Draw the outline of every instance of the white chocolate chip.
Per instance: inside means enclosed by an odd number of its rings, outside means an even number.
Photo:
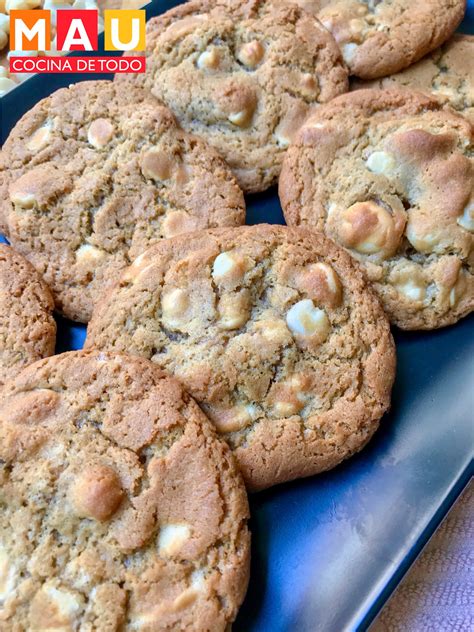
[[[176,288],[169,291],[164,292],[162,298],[162,314],[165,325],[173,327],[177,326],[182,323],[182,319],[190,304],[188,292],[180,288]]]
[[[457,224],[466,230],[470,232],[474,232],[474,202],[472,202],[466,206],[463,213],[457,220]]]
[[[253,115],[253,108],[248,108],[241,111],[234,113],[229,114],[228,119],[231,123],[239,127],[247,127],[250,123],[252,119]]]
[[[214,260],[211,272],[212,278],[214,282],[229,289],[235,288],[243,279],[247,267],[245,259],[237,252],[222,252]]]
[[[226,252],[222,252],[215,258],[212,269],[212,276],[214,281],[218,282],[230,276],[235,272],[238,265],[237,261],[230,253]]]
[[[346,247],[364,255],[375,255],[383,259],[393,255],[397,249],[405,226],[406,218],[404,211],[395,210],[391,213],[388,209],[372,200],[358,202],[341,211],[329,209],[328,217],[339,242]]]
[[[283,418],[289,417],[298,413],[304,406],[302,403],[290,401],[281,400],[277,400],[272,408],[277,416]]]
[[[291,335],[285,322],[281,319],[269,318],[265,318],[255,323],[255,330],[259,332],[264,337],[267,342],[278,345],[287,344],[291,339]]]
[[[151,148],[141,157],[141,170],[144,176],[158,181],[163,181],[168,179],[171,177],[172,169],[172,161],[170,156],[166,153],[156,148]]]
[[[313,122],[315,123],[311,123],[305,124],[305,128],[319,129],[323,129],[327,126],[324,123],[320,122]]]
[[[172,211],[167,213],[163,221],[162,226],[163,235],[167,238],[194,230],[197,228],[195,219],[185,211]]]
[[[178,553],[190,537],[191,535],[191,528],[186,524],[166,524],[161,526],[158,538],[158,548],[159,554],[168,557],[172,556]]]
[[[25,10],[37,8],[41,5],[41,0],[6,0],[5,5],[6,12],[9,14],[12,10]]]
[[[7,554],[4,548],[0,546],[0,604],[6,601],[13,593],[15,589],[17,577],[17,570]]]
[[[153,265],[146,256],[146,253],[140,254],[125,271],[122,278],[126,281],[135,282],[143,273],[146,270]]]
[[[21,191],[15,191],[10,197],[11,202],[21,207],[26,209],[33,208],[36,202],[35,196],[31,192]]]
[[[9,24],[9,17],[3,13],[0,13],[0,50],[4,48],[8,44]]]
[[[375,151],[369,155],[366,162],[367,168],[372,172],[376,174],[381,174],[388,175],[394,171],[395,165],[395,161],[392,155],[386,152],[382,151]]]
[[[191,586],[195,588],[200,591],[203,591],[206,585],[205,574],[202,569],[198,569],[193,571],[191,575]]]
[[[359,18],[354,18],[356,19],[351,19],[349,22],[349,27],[351,31],[354,35],[361,35],[366,29],[366,22],[363,20]]]
[[[197,67],[201,69],[215,70],[219,67],[220,59],[219,51],[215,48],[211,48],[210,50],[205,51],[198,56],[197,63]]]
[[[349,65],[353,60],[355,56],[358,46],[357,44],[353,43],[347,43],[342,46],[342,53],[344,61]]]
[[[101,149],[107,145],[113,136],[114,132],[114,126],[108,119],[100,118],[93,121],[89,127],[88,132],[88,141],[94,148]]]
[[[5,77],[0,77],[0,96],[2,96],[18,85],[16,82],[9,78]]]
[[[453,287],[450,292],[449,295],[449,303],[450,307],[454,307],[460,298],[457,296],[456,289],[457,288]]]
[[[325,278],[329,289],[331,293],[335,295],[340,292],[340,281],[338,276],[334,270],[331,266],[323,262],[319,262],[314,265],[314,269],[322,272]]]
[[[424,233],[426,234],[417,233],[412,223],[409,221],[406,228],[406,234],[407,238],[413,247],[419,252],[431,252],[438,242],[439,241],[438,236],[434,233]]]
[[[274,385],[270,398],[273,403],[273,412],[278,417],[285,418],[299,413],[305,406],[309,398],[308,389],[308,382],[300,375],[293,375],[290,379]]]
[[[464,295],[466,291],[467,283],[467,276],[465,271],[461,268],[459,271],[455,282],[449,293],[449,304],[451,308],[455,307]]]
[[[27,148],[31,151],[35,152],[42,149],[48,145],[52,135],[52,130],[53,126],[52,122],[48,121],[34,132],[27,144]]]
[[[413,280],[409,280],[403,284],[397,285],[397,289],[407,298],[412,301],[421,301],[425,298],[426,294],[426,289],[417,283]]]
[[[210,405],[206,406],[206,412],[220,433],[236,432],[246,427],[259,416],[259,409],[253,404],[240,404],[235,406],[227,408],[220,408]]]
[[[323,262],[307,265],[297,277],[297,287],[310,298],[316,300],[318,304],[322,304],[336,307],[341,304],[342,296],[342,286],[339,277],[333,268],[329,264]]]
[[[194,587],[190,587],[174,599],[171,610],[174,612],[182,610],[188,607],[193,604],[196,600],[198,596],[198,591]]]
[[[54,612],[54,629],[67,630],[77,629],[76,623],[80,615],[84,608],[83,598],[64,588],[58,588],[51,583],[46,583],[36,594],[33,599],[33,607],[39,611],[49,610]],[[48,632],[52,628],[48,627],[36,627],[37,631]]]
[[[8,16],[3,13],[0,12],[0,30],[4,31],[7,35],[9,33],[10,27],[10,20]]]
[[[178,611],[190,606],[198,598],[200,593],[204,591],[206,584],[204,572],[200,569],[198,569],[191,574],[191,585],[173,601],[172,611]]]
[[[249,296],[247,291],[243,290],[238,293],[225,294],[220,298],[218,308],[219,319],[218,324],[221,329],[232,330],[240,328],[247,322],[249,314]]]
[[[238,60],[245,65],[251,68],[255,67],[260,63],[263,58],[265,50],[262,44],[258,40],[254,40],[242,46],[237,56]]]
[[[76,254],[76,260],[80,263],[88,264],[93,265],[97,263],[104,257],[105,253],[104,251],[88,243],[82,245],[77,249]]]
[[[285,114],[280,120],[274,132],[274,135],[279,146],[284,148],[288,147],[299,130],[304,123],[308,115],[308,108],[306,104],[294,104]]]
[[[330,325],[327,315],[324,311],[316,307],[311,299],[305,299],[300,301],[291,307],[287,314],[286,320],[288,327],[293,334],[304,337],[310,337],[317,335],[322,341],[326,339],[329,333]]]

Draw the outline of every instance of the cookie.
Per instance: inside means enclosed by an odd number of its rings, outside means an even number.
[[[4,244],[0,245],[0,385],[17,374],[20,369],[29,364],[54,353],[56,336],[56,324],[52,314],[54,303],[48,287],[30,264],[10,247]]]
[[[452,35],[463,18],[466,6],[466,0],[374,0],[293,0],[307,11],[317,16],[335,38],[341,48],[344,60],[349,68],[351,74],[366,79],[372,79],[394,73],[409,66],[442,44]]]
[[[116,288],[98,304],[88,328],[86,347],[120,350],[149,359],[177,377],[195,398],[234,451],[249,489],[254,490],[327,470],[363,447],[378,427],[380,417],[388,407],[394,372],[394,349],[388,323],[379,304],[357,266],[346,253],[324,237],[309,231],[278,226],[259,225],[232,229],[219,229],[166,240],[147,251],[125,272]]]
[[[311,227],[322,231],[347,249],[364,267],[392,322],[405,329],[430,329],[452,324],[474,309],[473,243],[474,219],[474,194],[473,127],[467,120],[445,108],[434,98],[406,90],[372,90],[356,91],[338,98],[320,110],[302,129],[288,152],[280,179],[279,194],[288,225]]]
[[[79,83],[58,91],[40,102],[20,119],[4,145],[0,159],[0,213],[7,222],[9,238],[13,245],[30,260],[52,289],[57,309],[70,319],[88,322],[94,301],[113,283],[136,256],[161,238],[208,227],[233,226],[243,223],[246,214],[243,195],[228,167],[216,151],[199,139],[181,130],[170,111],[137,87],[130,86],[126,91],[108,80]]]
[[[418,90],[428,94],[434,94],[438,99],[447,104],[467,118],[474,126],[474,35],[455,34],[446,44],[412,66],[399,73],[374,81],[353,81],[351,89],[372,88],[397,88],[401,87]]]
[[[218,439],[211,424],[178,383],[150,363],[138,358],[80,351],[63,354],[34,364],[5,384],[0,393],[0,561],[0,626],[3,631],[38,630],[170,630],[223,631],[233,619],[245,594],[249,573],[248,508],[244,485],[228,447]]]
[[[144,75],[117,75],[115,80],[120,86],[139,83],[170,107],[184,129],[202,136],[223,155],[246,192],[262,191],[276,182],[281,168],[282,157],[295,132],[311,111],[320,103],[326,102],[348,89],[347,72],[334,39],[320,23],[294,5],[262,0],[247,0],[243,3],[202,1],[187,3],[147,22],[147,69]]]

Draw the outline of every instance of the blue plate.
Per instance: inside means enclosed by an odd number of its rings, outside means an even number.
[[[283,485],[251,497],[253,544],[252,574],[247,598],[233,628],[234,632],[340,632],[344,630],[365,630],[423,547],[466,484],[472,472],[474,389],[474,355],[473,316],[447,329],[426,333],[394,332],[398,350],[398,367],[391,412],[384,417],[380,430],[362,453],[330,472],[316,477]],[[94,76],[49,75],[34,77],[1,100],[3,141],[18,118],[37,101],[59,87]],[[284,223],[276,191],[248,197],[248,223]],[[86,328],[58,318],[59,331],[57,351],[82,348]],[[461,31],[474,32],[474,0],[468,0],[468,13]],[[177,3],[158,1],[147,9],[149,16],[160,13]]]

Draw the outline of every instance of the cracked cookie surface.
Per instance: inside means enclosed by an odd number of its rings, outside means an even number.
[[[97,307],[89,325],[86,346],[123,351],[150,359],[169,373],[175,375],[192,394],[234,451],[249,488],[255,490],[329,469],[363,447],[378,427],[379,419],[389,404],[395,361],[393,342],[385,315],[362,274],[346,253],[321,235],[302,229],[262,225],[202,232],[165,241],[145,252],[123,275],[121,281]]]
[[[341,48],[344,59],[352,75],[367,79],[371,79],[393,73],[409,66],[439,46],[451,36],[463,18],[466,6],[466,0],[377,0],[293,0],[307,11],[317,16],[335,38]]]
[[[243,195],[230,170],[218,153],[203,141],[181,130],[169,110],[134,85],[123,90],[111,81],[93,81],[79,83],[56,92],[40,102],[19,120],[0,153],[0,190],[2,202],[0,209],[11,242],[41,273],[52,290],[58,310],[70,319],[87,322],[91,314],[93,302],[114,282],[135,257],[158,240],[192,230],[210,227],[239,225],[245,221],[245,208]]]
[[[45,283],[29,262],[7,245],[0,243],[0,385],[15,375],[25,366],[54,353],[56,337],[56,325],[52,314],[54,305],[51,293]]]
[[[474,309],[474,268],[473,254],[474,236],[474,144],[473,127],[468,120],[443,107],[435,98],[406,90],[373,90],[357,90],[338,98],[307,122],[288,151],[280,180],[279,192],[287,224],[307,226],[322,231],[347,249],[364,267],[392,322],[405,329],[430,329],[452,324]]]
[[[467,117],[474,126],[474,35],[455,34],[447,43],[412,66],[399,73],[372,82],[352,81],[351,89],[372,88],[391,88],[402,87],[420,91],[424,93],[433,94],[441,101],[448,104],[462,115]]]
[[[262,191],[277,181],[284,152],[295,132],[314,107],[348,90],[347,72],[339,50],[332,37],[320,23],[294,5],[262,0],[247,0],[242,3],[204,0],[187,3],[147,22],[147,69],[144,75],[117,75],[115,80],[120,86],[139,83],[170,107],[184,128],[203,137],[221,153],[232,169],[243,189],[248,192]]]
[[[248,505],[244,485],[228,447],[219,438],[197,405],[176,381],[145,360],[119,355],[81,351],[64,354],[33,364],[2,387],[0,410],[0,628],[5,632],[57,630],[106,631],[127,630],[168,630],[223,631],[234,618],[245,594],[249,571]]]

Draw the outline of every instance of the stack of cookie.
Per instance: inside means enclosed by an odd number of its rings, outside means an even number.
[[[3,313],[0,407],[0,618],[6,630],[224,630],[234,619],[245,594],[249,570],[248,506],[244,488],[254,491],[332,468],[368,443],[389,405],[395,370],[395,352],[389,321],[407,329],[429,329],[454,323],[474,309],[472,254],[474,221],[472,85],[455,50],[473,41],[458,37],[433,53],[450,35],[464,14],[462,0],[421,2],[407,20],[408,0],[387,2],[247,0],[194,0],[148,22],[146,74],[141,76],[75,84],[41,101],[17,123],[0,155],[0,223],[11,244],[0,251]],[[245,226],[245,194],[266,190],[277,181],[287,226]],[[89,325],[85,350],[54,356],[53,302],[60,315]],[[349,84],[349,74],[378,83],[357,83]]]

